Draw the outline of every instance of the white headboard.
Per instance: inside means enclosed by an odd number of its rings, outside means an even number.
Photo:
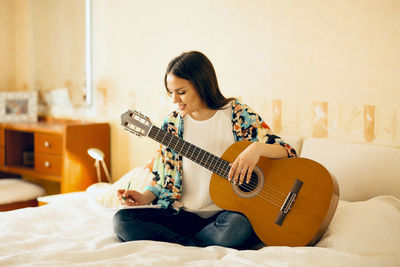
[[[366,200],[379,195],[392,195],[400,198],[400,149],[374,145],[349,143],[317,138],[305,138],[301,150],[301,157],[310,158],[322,164],[329,172],[335,176],[338,182],[340,191],[340,199],[350,201],[359,201]]]

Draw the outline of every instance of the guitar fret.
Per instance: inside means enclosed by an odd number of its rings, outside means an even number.
[[[167,139],[169,138],[169,140],[168,144],[166,144],[167,147],[171,147],[169,145],[172,139],[170,135],[169,136],[168,134]]]
[[[159,127],[158,130],[156,134],[156,138],[155,136],[156,140],[158,141],[159,143],[159,140],[156,139],[158,139],[160,138],[158,136],[161,131],[161,130]]]
[[[214,157],[212,156],[215,156],[211,154],[210,156],[212,159],[210,163],[210,169],[214,170],[212,163],[214,161]]]
[[[200,148],[198,148],[197,156],[196,157],[195,161],[199,164],[201,165],[201,161],[199,160],[199,156],[200,157],[202,153],[202,149]]]
[[[197,146],[194,146],[193,153],[192,152],[192,157],[193,161],[195,161],[197,160],[193,157],[195,157],[197,153],[196,152]]]
[[[192,161],[193,159],[196,148],[194,145],[191,145],[191,153],[192,151],[190,158]]]
[[[186,156],[189,160],[189,154],[191,151],[191,144],[187,142],[186,145],[187,146],[186,151]]]
[[[165,138],[165,134],[162,132],[161,131],[161,136],[158,137],[158,142],[161,144],[163,144],[163,139]]]
[[[172,136],[172,139],[170,147],[174,149],[173,150],[177,151],[176,150],[177,141],[176,136]]]
[[[167,135],[167,134],[165,131],[164,134],[163,138],[160,142],[161,144],[165,144],[163,142],[165,138]]]
[[[201,153],[201,149],[199,148],[197,146],[195,149],[195,151],[197,147],[197,149],[199,149],[199,153],[196,154],[196,159],[193,161],[197,161],[198,158],[200,153]]]
[[[216,172],[219,173],[220,173],[220,163],[217,158],[216,167]]]
[[[182,140],[177,137],[176,140],[177,138],[176,148],[177,146],[176,150],[178,154],[182,155],[181,152],[183,148],[183,145],[181,144]],[[178,149],[179,151],[179,152],[177,151]]]
[[[185,143],[186,142],[181,139],[178,139],[177,145],[178,143],[179,145],[179,142],[183,141],[184,143],[180,148],[182,149],[178,150],[180,151],[176,153],[181,154],[181,152],[184,146]]]
[[[158,141],[158,136],[160,128],[159,130],[158,128],[157,132],[154,137],[155,140]],[[149,136],[150,136],[150,135],[149,134]]]
[[[149,133],[149,137],[150,137],[156,140],[157,141],[158,134],[160,131],[161,130],[153,125]],[[156,133],[153,133],[153,132],[155,129]],[[154,138],[153,137],[154,135]]]
[[[202,159],[202,163],[205,167],[207,160],[206,161],[207,156],[211,153],[209,153],[206,151],[205,151],[203,156]]]
[[[184,156],[187,157],[188,149],[184,148],[186,147],[190,144],[185,141],[183,141],[184,143],[182,147],[183,153]]]
[[[201,154],[203,154],[200,160],[200,165],[204,166],[203,161],[202,163],[202,158],[203,160],[204,156],[207,152],[201,149],[200,153],[201,151]]]
[[[179,138],[178,141],[174,135],[173,139],[175,143],[174,148],[173,146],[173,150],[177,151],[176,150],[176,146],[177,146],[179,142]]]
[[[224,162],[220,162],[220,171],[222,175],[225,175],[225,166]]]
[[[191,144],[187,142],[185,144],[186,148],[184,149],[185,151],[185,157],[189,159],[189,153],[192,151],[190,150]]]
[[[228,162],[228,165],[226,161],[224,164],[225,165],[224,170],[224,176],[222,177],[227,178],[228,178],[229,170],[230,172],[230,166]]]
[[[227,161],[221,160],[223,159],[218,158],[219,164],[219,175],[222,177],[226,178],[226,175],[224,171],[225,166],[226,162]]]
[[[212,155],[211,168],[214,170],[212,171],[218,174],[218,167],[217,169],[218,158],[214,155]]]
[[[190,157],[188,158],[192,159],[193,153],[194,155],[195,149],[196,147],[194,145],[190,144],[190,146],[189,151],[191,147],[194,147],[193,151]]]
[[[206,155],[208,155],[207,159],[205,159],[204,165],[208,170],[210,167],[211,166],[207,166],[208,160],[211,155],[211,153],[206,153]]]

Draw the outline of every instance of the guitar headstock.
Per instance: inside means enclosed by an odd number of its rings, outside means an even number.
[[[129,110],[122,114],[121,115],[121,125],[124,126],[125,130],[126,130],[139,136],[147,136],[152,126],[152,124],[149,118],[143,115],[139,112],[135,110],[133,111]]]

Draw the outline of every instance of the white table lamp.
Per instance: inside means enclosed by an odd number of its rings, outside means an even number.
[[[103,167],[107,178],[109,183],[112,183],[112,179],[111,178],[104,160],[104,154],[100,149],[96,148],[91,148],[87,150],[88,154],[94,159],[95,159],[95,163],[94,166],[96,167],[98,182],[100,183],[101,181],[100,164],[99,165],[100,161]]]

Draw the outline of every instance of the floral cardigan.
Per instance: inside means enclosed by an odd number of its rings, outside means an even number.
[[[153,166],[153,173],[155,176],[151,184],[145,188],[153,193],[157,196],[157,204],[160,204],[162,208],[179,207],[178,200],[180,200],[182,191],[182,176],[183,178],[182,161],[183,157],[170,148],[160,145]],[[296,151],[288,144],[283,141],[280,137],[273,135],[268,125],[264,122],[260,116],[250,109],[247,105],[243,104],[237,100],[231,101],[232,115],[232,130],[235,142],[243,140],[248,140],[254,142],[263,142],[269,144],[278,144],[284,147],[287,151],[289,157],[297,157]],[[164,120],[161,129],[180,137],[183,138],[183,118],[176,110],[167,116]]]

